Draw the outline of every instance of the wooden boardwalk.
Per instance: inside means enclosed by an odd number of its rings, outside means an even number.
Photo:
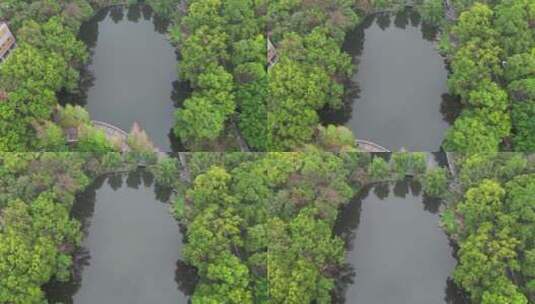
[[[357,139],[356,142],[357,145],[359,150],[363,152],[392,152],[390,151],[384,147],[370,141],[359,139]]]

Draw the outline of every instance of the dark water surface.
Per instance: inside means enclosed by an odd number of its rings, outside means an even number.
[[[153,186],[152,175],[143,171],[137,171],[126,176],[120,175],[102,179],[89,190],[78,196],[73,211],[74,216],[82,221],[86,234],[82,246],[75,258],[75,275],[73,281],[68,283],[51,283],[45,288],[50,304],[58,302],[80,304],[111,303],[115,304],[180,303],[187,303],[187,296],[190,292],[195,280],[194,272],[188,269],[180,259],[182,244],[182,237],[177,223],[169,212],[169,204],[163,203],[169,194]]]
[[[379,14],[369,17],[357,28],[346,36],[345,49],[353,58],[359,69],[353,79],[356,87],[353,96],[348,97],[346,107],[338,111],[322,113],[323,122],[344,124],[350,128],[358,138],[373,141],[391,150],[398,150],[402,147],[410,151],[438,151],[446,129],[457,104],[447,94],[447,78],[448,72],[443,59],[436,49],[434,41],[436,34],[432,28],[421,24],[419,15],[414,11],[408,9],[393,16],[386,14]]]
[[[129,132],[134,122],[138,122],[157,146],[164,151],[171,151],[171,144],[169,134],[172,127],[175,107],[173,99],[174,89],[177,85],[177,57],[175,50],[166,37],[167,24],[152,13],[149,6],[133,6],[127,9],[120,6],[114,6],[101,11],[90,21],[83,24],[80,31],[80,38],[87,43],[93,54],[91,63],[85,72],[84,96],[76,101],[85,105],[94,120],[98,120],[113,124]]]
[[[343,209],[335,226],[336,233],[346,240],[347,248],[347,267],[340,279],[338,303],[365,304],[426,304],[465,303],[464,296],[452,282],[450,276],[456,264],[454,252],[446,235],[439,226],[439,201],[425,198],[421,194],[421,186],[416,182],[407,180],[393,185],[378,185],[364,189],[360,196]]]

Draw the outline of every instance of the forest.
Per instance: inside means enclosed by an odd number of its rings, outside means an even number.
[[[533,254],[535,226],[534,191],[535,157],[516,153],[455,154],[453,158],[459,170],[455,176],[442,167],[429,166],[426,153],[397,153],[389,154],[343,153],[337,154],[310,150],[306,152],[284,153],[193,153],[187,155],[191,183],[179,177],[183,168],[178,158],[170,157],[147,163],[158,185],[174,190],[170,200],[170,210],[185,231],[185,246],[182,253],[185,262],[195,269],[197,277],[191,303],[332,303],[345,263],[344,240],[332,232],[341,207],[345,205],[367,185],[395,182],[409,177],[420,182],[426,195],[441,198],[444,208],[441,214],[443,228],[458,245],[458,264],[453,274],[454,279],[469,295],[473,303],[529,303],[533,300],[535,279]],[[41,286],[51,280],[71,280],[74,251],[82,243],[81,223],[69,216],[76,194],[88,186],[99,176],[134,170],[140,161],[135,155],[122,155],[117,153],[4,153],[0,157],[1,216],[0,237],[0,272],[7,275],[0,277],[0,303],[43,303],[44,296]]]
[[[180,78],[188,81],[192,89],[191,95],[175,113],[176,118],[175,133],[188,148],[194,151],[219,151],[218,146],[223,146],[225,150],[233,150],[231,143],[236,140],[229,137],[231,128],[238,126],[249,147],[259,151],[266,151],[266,98],[267,75],[265,69],[265,48],[266,42],[264,32],[267,1],[237,1],[204,0],[200,1],[189,1],[187,15],[174,17],[178,21],[170,28],[170,39],[177,46],[182,58],[178,66]]]
[[[180,55],[177,72],[180,79],[188,83],[188,96],[176,110],[174,134],[186,149],[193,151],[238,151],[240,139],[253,151],[301,151],[306,145],[314,145],[328,151],[356,150],[355,139],[359,137],[342,125],[320,125],[319,112],[326,109],[339,109],[347,103],[351,92],[350,77],[359,67],[342,48],[346,34],[361,23],[365,17],[378,12],[398,11],[413,4],[425,21],[439,29],[438,47],[446,60],[450,71],[448,86],[451,94],[461,99],[462,113],[447,131],[442,147],[446,151],[469,152],[513,151],[531,151],[535,146],[533,119],[534,110],[533,79],[535,71],[534,46],[535,5],[529,0],[512,0],[483,3],[472,1],[458,1],[422,0],[412,4],[402,1],[252,1],[201,0],[197,1],[153,0],[145,2],[170,23],[168,37]],[[80,91],[80,72],[89,61],[90,53],[77,36],[80,25],[91,18],[102,7],[119,4],[134,4],[138,1],[86,0],[22,1],[8,0],[0,3],[0,19],[7,20],[17,39],[18,46],[8,60],[0,66],[0,95],[4,100],[0,104],[0,146],[3,151],[118,151],[122,147],[118,139],[110,138],[94,127],[85,109],[78,106],[68,108],[58,105],[58,95]],[[134,150],[150,151],[150,139],[144,134],[132,134],[131,145]],[[266,45],[269,40],[277,54],[276,62],[266,70]],[[67,142],[66,137],[74,131],[77,137],[76,143]]]
[[[457,161],[461,170],[453,182],[455,186],[447,195],[450,203],[442,215],[443,227],[459,245],[458,255],[459,263],[454,272],[454,279],[469,292],[474,303],[532,303],[535,295],[535,280],[533,253],[534,244],[533,239],[535,224],[534,210],[535,206],[533,188],[535,179],[533,163],[533,156],[516,153],[484,153],[469,155],[457,155]]]
[[[81,194],[99,179],[145,170],[154,176],[156,187],[168,194],[163,200],[182,240],[177,248],[187,270],[192,270],[187,296],[192,304],[241,303],[307,304],[341,303],[347,283],[348,241],[334,230],[344,208],[371,186],[391,186],[402,181],[416,182],[424,198],[436,202],[437,229],[444,233],[454,249],[455,262],[450,278],[470,304],[535,304],[535,156],[531,153],[535,148],[535,2],[531,0],[476,1],[472,0],[290,0],[1,0],[0,21],[6,21],[18,44],[0,65],[0,304],[49,304],[47,286],[52,282],[72,282],[78,269],[78,252],[86,238],[84,223],[76,218],[74,207]],[[346,110],[356,90],[353,77],[359,69],[359,61],[343,49],[346,36],[373,14],[393,14],[410,6],[419,13],[424,23],[438,33],[435,45],[448,68],[447,91],[461,103],[459,114],[447,130],[437,158],[426,152],[363,153],[356,139],[360,137],[343,124],[322,122],[322,112]],[[145,131],[136,127],[123,138],[110,135],[96,126],[85,106],[60,102],[63,96],[80,94],[84,89],[83,73],[94,55],[80,37],[81,26],[105,7],[147,5],[169,25],[163,33],[177,55],[176,74],[185,98],[175,105],[171,135],[185,151],[164,153],[157,149]]]

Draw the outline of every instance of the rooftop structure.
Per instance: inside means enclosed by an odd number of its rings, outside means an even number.
[[[9,29],[6,23],[2,22],[0,22],[0,62],[4,60],[6,58],[10,51],[16,44],[15,38]]]

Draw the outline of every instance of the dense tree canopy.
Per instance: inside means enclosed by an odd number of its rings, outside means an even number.
[[[214,141],[230,131],[231,125],[237,121],[237,125],[249,146],[257,150],[266,150],[266,101],[265,42],[263,31],[264,18],[260,15],[266,4],[262,1],[243,1],[197,0],[188,3],[187,11],[171,29],[170,34],[172,41],[176,43],[182,58],[178,66],[180,78],[189,81],[193,89],[192,96],[184,102],[183,107],[176,112],[175,134],[192,150],[214,150]]]
[[[273,1],[269,7],[268,34],[277,49],[279,61],[269,72],[269,96],[267,122],[269,135],[268,140],[270,149],[275,151],[296,150],[309,143],[315,142],[319,120],[317,112],[325,107],[337,109],[343,105],[344,83],[350,76],[353,70],[350,57],[340,50],[346,32],[356,25],[359,20],[356,10],[356,2],[352,0],[345,1]]]
[[[520,151],[530,151],[534,142],[532,120],[528,118],[532,112],[533,96],[520,95],[518,89],[531,91],[534,74],[533,61],[533,49],[535,45],[535,32],[532,25],[535,18],[533,1],[522,0],[520,1],[498,1],[495,5],[487,4],[453,1],[461,9],[459,18],[451,28],[443,36],[455,41],[453,48],[448,48],[447,54],[451,59],[452,72],[448,82],[451,92],[460,96],[465,108],[461,116],[447,133],[443,146],[446,150],[464,152],[485,152],[512,149]]]
[[[522,154],[489,154],[459,155],[461,168],[459,179],[462,189],[461,200],[455,202],[442,217],[447,231],[452,234],[459,244],[459,263],[454,273],[454,278],[470,295],[476,303],[529,303],[535,296],[533,285],[533,261],[531,253],[534,248],[535,219],[534,215],[535,179],[532,166]],[[456,218],[449,217],[453,213]]]
[[[0,102],[0,151],[32,151],[37,150],[60,151],[67,149],[64,131],[53,125],[52,115],[57,103],[56,93],[61,91],[70,92],[78,90],[79,84],[79,70],[87,61],[89,56],[86,46],[76,37],[82,22],[88,20],[99,7],[116,3],[121,1],[50,0],[38,0],[28,1],[9,0],[0,2],[0,19],[7,20],[17,39],[18,46],[0,67],[0,91],[6,93],[7,99]],[[90,131],[91,141],[98,141],[98,132]]]
[[[196,267],[200,279],[192,298],[193,303],[301,303],[314,300],[328,303],[335,278],[332,271],[343,263],[343,243],[341,239],[332,236],[332,230],[339,207],[350,199],[354,192],[347,182],[350,171],[344,158],[334,154],[311,151],[308,153],[280,153],[258,154],[230,153],[221,154],[205,153],[193,153],[189,159],[191,173],[195,178],[191,188],[184,193],[185,199],[176,202],[174,207],[184,211],[176,212],[187,228],[187,241],[184,253],[187,262]]]
[[[84,155],[58,153],[60,154],[4,153],[0,155],[0,187],[2,195],[0,197],[0,271],[0,303],[43,303],[44,298],[40,286],[54,277],[59,280],[70,280],[71,255],[73,248],[79,244],[81,236],[79,223],[69,216],[75,192],[88,185],[89,180],[84,171],[84,164],[87,159]]]

